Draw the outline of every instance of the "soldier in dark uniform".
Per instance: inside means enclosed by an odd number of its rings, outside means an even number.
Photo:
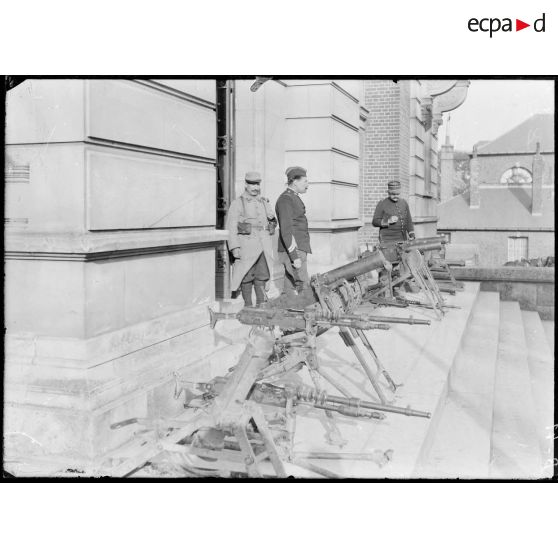
[[[306,169],[299,167],[290,167],[286,170],[287,180],[287,188],[278,198],[275,209],[279,223],[280,232],[278,246],[278,255],[285,269],[284,293],[301,292],[309,283],[309,279],[307,267],[307,254],[311,253],[310,241],[307,218],[305,212],[305,206],[300,197],[308,188]]]
[[[379,237],[381,243],[391,243],[415,238],[414,227],[411,214],[407,202],[400,198],[401,186],[399,181],[390,181],[388,184],[388,197],[378,203],[372,221],[372,225],[380,228]]]

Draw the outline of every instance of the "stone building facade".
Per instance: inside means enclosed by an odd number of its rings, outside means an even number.
[[[456,81],[430,83],[316,79],[296,80],[98,80],[71,79],[65,80],[26,80],[7,92],[5,250],[5,447],[13,472],[25,472],[22,463],[43,463],[41,472],[64,465],[92,471],[133,436],[133,429],[112,430],[109,425],[130,417],[172,416],[182,409],[173,397],[174,373],[193,379],[221,374],[234,363],[227,340],[210,330],[207,307],[218,296],[228,296],[228,265],[223,217],[231,200],[242,192],[244,172],[255,169],[263,174],[262,192],[273,204],[285,186],[285,168],[296,164],[307,168],[310,188],[305,196],[313,253],[308,265],[311,274],[357,258],[361,242],[372,237],[369,228],[359,237],[363,221],[370,223],[374,201],[383,196],[386,181],[396,176],[402,181],[417,222],[427,235],[435,224],[435,213],[429,206],[436,183],[435,157],[424,155],[436,150],[433,123],[449,105],[440,103],[444,93],[456,87]],[[271,297],[281,289],[281,268],[277,264],[272,272]]]

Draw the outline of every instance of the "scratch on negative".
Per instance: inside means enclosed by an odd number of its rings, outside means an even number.
[[[33,442],[41,447],[42,447],[42,444],[37,440],[25,432],[13,431],[11,432],[6,433],[7,436],[20,435],[30,439]]]
[[[173,127],[182,133],[190,139],[191,139],[205,154],[206,150],[202,144],[193,136],[187,132],[179,126],[175,124]]]
[[[46,152],[46,148],[47,149],[56,129],[56,125],[54,125],[45,143],[43,148],[42,148],[40,153],[39,158],[42,158],[44,153]]]
[[[189,198],[186,202],[175,208],[164,215],[151,224],[147,225],[146,229],[147,228],[153,227],[170,215],[171,215],[185,206],[190,203],[195,199],[195,195],[194,197]]]

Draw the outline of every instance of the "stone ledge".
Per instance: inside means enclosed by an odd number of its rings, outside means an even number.
[[[509,266],[507,267],[462,267],[452,268],[453,274],[457,280],[478,281],[497,281],[516,282],[555,283],[555,268],[523,267],[515,267]]]
[[[19,374],[23,374],[26,367],[33,366],[86,370],[125,356],[131,353],[203,327],[209,323],[209,316],[206,305],[210,303],[209,299],[202,304],[168,315],[86,339],[48,337],[31,334],[5,334],[5,350],[7,360],[21,367]]]
[[[356,219],[342,219],[344,220],[320,221],[309,221],[309,232],[335,232],[347,230],[355,230],[363,226],[363,221]]]
[[[197,227],[192,229],[179,229],[99,232],[91,233],[71,233],[17,232],[7,231],[5,235],[5,258],[10,259],[41,259],[41,257],[49,259],[79,259],[84,260],[107,259],[112,255],[117,257],[141,255],[147,250],[151,252],[180,249],[184,250],[213,245],[228,239],[228,232],[211,227]]]

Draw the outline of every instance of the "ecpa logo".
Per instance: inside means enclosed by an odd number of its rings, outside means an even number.
[[[472,18],[468,20],[468,29],[472,32],[488,32],[491,39],[493,34],[500,31],[507,32],[520,31],[529,27],[532,25],[519,19],[515,18],[515,30],[513,27],[512,18],[480,18],[482,19]],[[532,26],[535,32],[545,32],[545,13],[543,13],[541,17],[535,20]]]

